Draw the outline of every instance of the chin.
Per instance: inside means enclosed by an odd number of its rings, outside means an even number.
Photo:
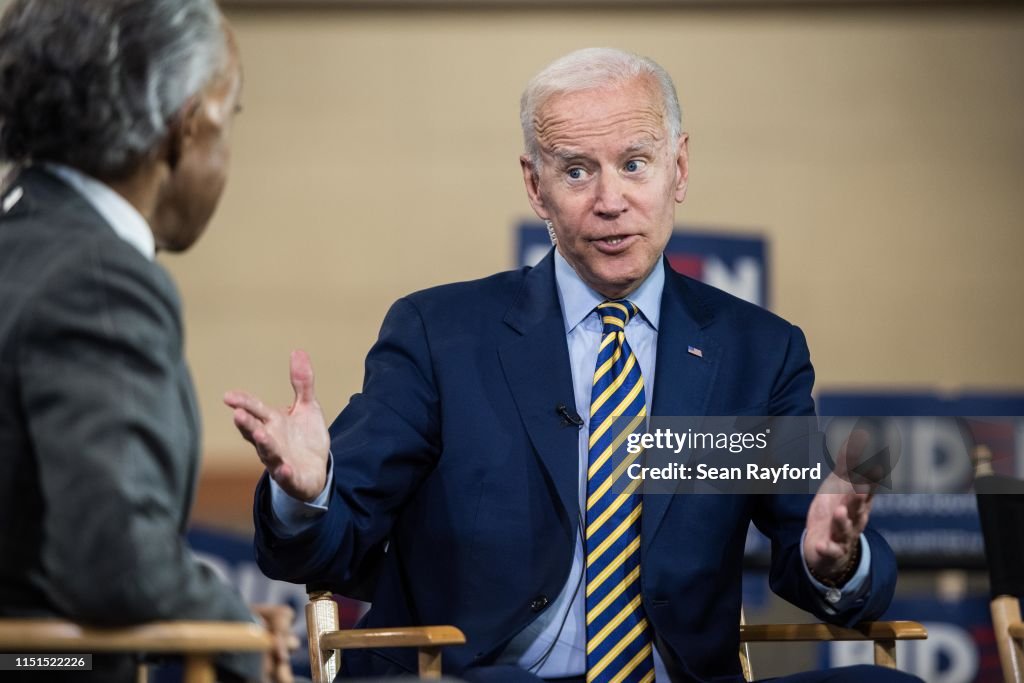
[[[606,297],[612,299],[618,299],[628,297],[640,283],[640,278],[620,276],[602,275],[598,274],[591,285],[594,290]]]
[[[618,268],[599,270],[595,273],[597,281],[603,283],[604,289],[620,291],[631,291],[639,285],[645,277],[646,272],[643,268]]]
[[[164,232],[164,238],[162,248],[171,252],[184,252],[193,246],[205,232],[213,211],[205,211],[200,215],[180,216],[169,229]]]
[[[179,230],[168,235],[162,240],[158,242],[158,248],[162,251],[173,253],[178,253],[183,252],[191,248],[205,231],[201,228],[198,230]]]

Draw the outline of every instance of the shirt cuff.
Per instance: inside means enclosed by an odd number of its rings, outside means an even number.
[[[275,533],[281,536],[294,536],[314,526],[327,511],[333,480],[333,456],[329,451],[326,481],[324,488],[314,500],[309,502],[301,501],[290,496],[271,477],[270,482],[272,517],[272,528]]]
[[[858,567],[854,574],[843,586],[836,588],[826,586],[812,576],[808,567],[804,553],[804,538],[807,533],[805,529],[800,542],[800,550],[803,567],[807,578],[821,595],[826,613],[831,614],[838,614],[850,608],[865,595],[870,587],[869,577],[871,562],[871,552],[870,545],[862,532],[860,536],[860,558]]]

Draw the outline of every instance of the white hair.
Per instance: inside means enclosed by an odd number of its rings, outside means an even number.
[[[227,63],[228,53],[220,12],[215,0],[18,0],[8,5],[0,20],[0,159],[17,163],[46,161],[67,164],[103,179],[127,175],[164,138],[169,122],[189,98],[197,94]]]
[[[682,134],[682,115],[675,87],[669,74],[658,64],[649,58],[623,50],[611,48],[585,48],[570,53],[551,63],[529,81],[520,99],[520,119],[526,152],[531,158],[535,166],[540,163],[540,153],[533,121],[537,112],[552,96],[600,88],[629,81],[643,77],[653,78],[657,83],[661,94],[669,141],[673,146]]]

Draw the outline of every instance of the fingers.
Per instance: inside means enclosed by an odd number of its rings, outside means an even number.
[[[832,517],[830,527],[830,539],[834,542],[840,545],[847,545],[851,539],[860,532],[855,532],[850,515],[850,509],[845,505],[839,505],[834,511]]]
[[[240,408],[250,413],[260,420],[265,421],[269,420],[273,413],[272,409],[267,406],[258,398],[246,392],[236,391],[229,391],[224,394],[223,399],[224,403],[228,406],[236,409]]]
[[[827,541],[820,541],[814,546],[817,553],[821,558],[830,562],[835,563],[845,556],[845,547],[835,542],[826,540]]]
[[[849,435],[846,446],[846,454],[852,465],[855,466],[861,461],[864,451],[870,440],[870,434],[864,428],[856,428]]]
[[[312,403],[316,401],[314,390],[314,376],[310,358],[306,352],[301,350],[296,350],[291,353],[290,360],[290,380],[295,393],[295,404]]]
[[[264,423],[243,409],[238,408],[233,411],[233,421],[236,427],[244,438],[256,447],[257,453],[264,465],[272,469],[280,466],[282,460],[275,442],[266,429]]]
[[[278,683],[292,683],[294,679],[290,664],[290,651],[288,648],[288,638],[280,637],[275,638],[276,648],[275,656],[277,661],[275,669],[275,678]]]
[[[255,433],[262,430],[263,423],[252,416],[242,409],[235,409],[233,412],[233,421],[236,427],[244,438],[255,446],[256,445]]]
[[[294,622],[295,612],[290,606],[273,604],[258,603],[251,605],[251,609],[264,621],[267,628],[276,634],[290,634],[292,626]]]
[[[253,611],[259,616],[273,637],[274,647],[272,654],[271,670],[272,674],[271,679],[277,683],[290,683],[294,680],[291,669],[290,660],[291,651],[297,649],[299,644],[297,637],[290,631],[294,620],[294,610],[288,606],[282,605],[256,604],[252,606]]]
[[[859,534],[866,527],[870,513],[871,504],[874,496],[874,490],[865,494],[858,494],[849,496],[846,502],[846,506],[848,510],[847,515],[853,527],[854,533]]]

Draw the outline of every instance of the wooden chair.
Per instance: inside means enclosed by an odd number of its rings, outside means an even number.
[[[414,647],[418,649],[418,672],[421,679],[437,679],[441,677],[441,647],[466,644],[465,636],[460,630],[452,626],[405,627],[386,629],[359,629],[339,630],[339,609],[330,591],[310,590],[306,611],[311,673],[313,683],[332,683],[340,667],[342,651],[352,649],[404,647]]]
[[[419,651],[419,677],[425,679],[436,679],[441,677],[441,647],[465,644],[465,635],[453,626],[410,627],[377,630],[365,629],[339,630],[339,610],[331,592],[310,590],[306,611],[312,683],[332,683],[340,666],[341,651],[347,649],[399,647],[417,647]],[[747,645],[753,642],[874,641],[875,664],[896,669],[895,640],[925,640],[928,631],[921,624],[911,621],[867,622],[854,628],[843,628],[827,624],[776,624],[740,626],[740,658],[745,680],[752,681],[753,677]]]
[[[879,666],[896,669],[896,640],[922,640],[927,638],[927,630],[919,623],[911,621],[890,621],[886,622],[865,622],[850,629],[823,623],[740,625],[740,659],[745,681],[754,681],[748,645],[755,642],[815,642],[838,641],[874,641],[874,663]]]
[[[194,621],[157,622],[126,628],[93,628],[62,620],[41,618],[37,619],[0,618],[0,652],[68,654],[133,653],[180,655],[184,658],[183,683],[215,683],[214,659],[219,655],[228,652],[264,652],[272,649],[272,639],[265,629],[255,623]],[[146,665],[139,665],[137,681],[146,681]],[[44,672],[39,680],[46,679]]]
[[[974,448],[975,491],[990,578],[990,608],[1000,661],[1006,683],[1024,683],[1024,626],[1022,622],[1020,601],[1024,593],[1024,482],[995,474],[992,468],[992,452],[984,445]]]

